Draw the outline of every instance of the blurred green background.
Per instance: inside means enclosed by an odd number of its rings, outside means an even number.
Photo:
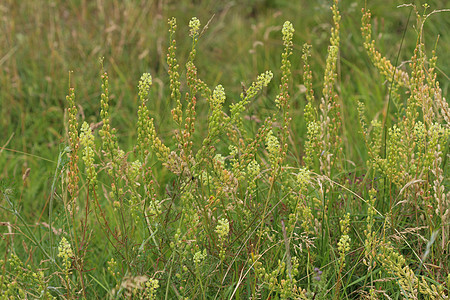
[[[188,23],[192,17],[197,16],[204,26],[210,19],[209,27],[200,38],[196,61],[200,77],[211,87],[222,83],[227,93],[227,106],[239,99],[241,84],[248,85],[263,71],[272,70],[275,75],[266,95],[249,106],[248,114],[262,116],[274,107],[273,101],[279,81],[279,70],[282,50],[281,27],[285,20],[290,20],[295,28],[292,72],[294,81],[291,87],[292,127],[292,154],[301,160],[305,132],[304,123],[300,121],[305,103],[302,76],[301,50],[304,43],[313,44],[311,63],[318,95],[324,68],[331,27],[330,1],[249,0],[245,1],[187,1],[75,0],[69,1],[3,0],[0,5],[0,147],[0,178],[16,187],[26,211],[32,214],[40,214],[48,196],[58,154],[65,140],[65,99],[69,86],[75,87],[80,122],[95,123],[99,121],[100,99],[100,57],[104,57],[104,69],[109,72],[112,124],[117,127],[122,149],[132,150],[136,137],[135,128],[138,107],[137,84],[142,72],[151,72],[154,84],[149,108],[159,132],[169,143],[173,127],[170,111],[173,106],[168,91],[167,66],[165,62],[168,43],[167,20],[176,16],[178,25],[177,40],[179,62],[182,70],[191,45]],[[339,92],[343,103],[345,143],[353,146],[347,150],[351,160],[362,162],[366,154],[357,127],[356,99],[365,102],[371,118],[381,112],[387,94],[385,81],[372,66],[363,48],[360,30],[361,7],[372,9],[374,37],[381,52],[395,63],[405,28],[406,37],[400,52],[400,62],[405,68],[415,46],[417,35],[415,29],[416,19],[413,12],[407,27],[410,7],[396,8],[404,1],[341,1],[340,8],[342,17],[340,63],[338,70]],[[450,19],[448,11],[431,15],[424,28],[427,53],[431,54],[439,34],[437,49],[439,71],[438,76],[445,96],[449,88]],[[427,1],[431,9],[444,9],[447,1]],[[22,176],[29,167],[30,175],[24,182]],[[422,3],[415,1],[421,12]]]

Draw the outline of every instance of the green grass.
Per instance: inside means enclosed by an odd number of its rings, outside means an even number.
[[[293,4],[290,1],[215,2],[215,1],[11,1],[0,4],[0,38],[1,295],[23,293],[22,298],[34,298],[43,291],[60,298],[141,298],[146,291],[150,298],[180,299],[277,298],[358,299],[373,291],[380,299],[383,293],[396,298],[426,294],[425,287],[443,289],[423,299],[435,299],[438,293],[448,296],[449,217],[444,212],[448,209],[448,122],[439,115],[439,103],[435,101],[435,115],[428,122],[421,109],[423,96],[415,108],[408,100],[411,91],[407,88],[398,88],[398,99],[389,102],[387,129],[371,124],[372,120],[383,122],[393,79],[380,76],[364,47],[361,34],[361,3],[338,3],[341,16],[336,80],[325,79],[331,31],[334,28],[328,0]],[[396,8],[397,1],[374,1],[366,4],[372,10],[372,37],[379,52],[412,76],[408,63],[417,44],[416,17],[411,7]],[[81,159],[83,146],[75,163],[80,169],[79,195],[75,206],[66,181],[74,177],[68,172],[74,152],[69,141],[68,87],[75,87],[78,133],[84,120],[89,124],[108,121],[118,132],[108,139],[109,128],[101,127],[94,132],[95,172],[99,183],[92,188],[87,164]],[[445,98],[448,93],[450,66],[446,58],[450,45],[448,11],[431,15],[422,30],[427,62],[421,70],[429,71],[428,63],[437,38],[440,35],[435,54],[438,56],[436,75]],[[173,122],[171,110],[179,105],[172,95],[166,59],[169,42],[167,19],[177,17],[176,56],[180,65],[182,114],[189,129],[189,96],[197,95],[195,131],[190,135],[174,137],[177,129],[179,134],[186,126]],[[195,15],[208,29],[202,33],[196,46],[195,66],[199,77],[210,90],[192,80],[192,86],[202,90],[193,91],[186,85],[186,64],[193,41],[189,36],[189,21]],[[271,69],[274,79],[233,119],[233,104],[240,102],[243,89],[248,90],[259,74]],[[309,89],[303,77],[304,64],[301,58],[304,42],[313,45],[309,63],[315,97],[310,106],[316,117],[304,114]],[[281,55],[284,48],[281,31],[284,21],[291,20],[295,30],[289,71],[279,69],[287,65]],[[137,85],[142,73],[151,72],[153,84],[147,97],[139,97]],[[386,156],[377,146],[384,138],[371,129],[386,130],[396,124],[401,134],[388,136]],[[223,107],[212,104],[209,96],[219,83],[225,88],[226,99]],[[320,109],[323,85],[330,84],[338,99],[327,98],[330,109]],[[275,103],[281,81],[288,83],[289,106]],[[149,100],[145,103],[153,124],[137,125],[142,98]],[[63,236],[70,242],[74,256],[65,262],[58,246]],[[357,102],[365,104],[363,114],[367,120],[367,140],[362,136]],[[159,285],[155,295],[140,285],[157,278]],[[108,117],[101,114],[101,93],[109,102]],[[101,69],[108,72],[108,91],[101,87]],[[216,229],[219,220],[228,220],[229,232]],[[444,1],[429,2],[431,9],[444,8]],[[267,140],[271,128],[281,147]],[[315,134],[307,129],[312,123],[323,127]],[[247,168],[254,158],[261,168],[255,171]],[[161,147],[151,129],[154,123],[156,134],[168,148]],[[419,121],[429,129],[422,140]],[[320,118],[325,113],[337,119],[330,122]],[[136,145],[143,144],[150,154],[140,152]],[[134,169],[132,162],[139,160],[142,168]],[[340,246],[348,235],[350,247]],[[214,158],[217,153],[227,158],[223,162]],[[340,223],[349,212],[349,225]],[[432,86],[430,82],[420,83],[419,87]],[[30,277],[42,270],[43,277]],[[147,141],[138,138],[140,129]],[[209,140],[213,129],[219,132]],[[408,111],[417,111],[418,115],[408,115]]]

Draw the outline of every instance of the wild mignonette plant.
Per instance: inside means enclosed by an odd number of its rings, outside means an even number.
[[[336,71],[339,52],[339,30],[341,17],[337,5],[337,0],[332,7],[333,17],[333,27],[331,33],[330,42],[324,75],[322,95],[320,101],[319,109],[314,105],[315,100],[314,93],[312,89],[312,76],[308,62],[309,50],[309,46],[305,45],[303,50],[304,72],[304,82],[307,89],[306,97],[308,102],[305,108],[305,116],[308,126],[308,141],[305,147],[306,156],[305,161],[310,168],[330,178],[342,169],[342,165],[343,160],[342,153],[341,122],[340,107],[335,89],[337,71]]]
[[[445,263],[449,245],[448,234],[448,197],[442,175],[446,167],[444,161],[448,155],[448,144],[450,129],[448,123],[448,105],[436,79],[435,69],[437,58],[433,49],[431,59],[427,58],[423,41],[423,25],[430,14],[426,14],[427,5],[422,15],[416,10],[418,37],[415,50],[410,63],[411,73],[395,68],[390,61],[382,57],[375,47],[375,41],[371,40],[370,10],[363,10],[362,31],[365,41],[364,46],[374,64],[390,83],[391,95],[390,102],[397,107],[397,121],[389,125],[386,118],[381,122],[374,120],[371,125],[373,133],[369,132],[362,108],[360,112],[362,129],[371,159],[370,164],[382,178],[383,199],[389,206],[382,232],[394,234],[398,249],[413,255],[411,259],[420,265],[419,278],[408,266],[403,256],[391,246],[385,237],[378,242],[382,251],[381,262],[387,272],[399,278],[402,294],[415,300],[420,293],[435,299],[445,298],[444,286],[426,283],[430,276],[440,282],[445,282],[447,272],[441,273],[442,268],[447,269]],[[408,243],[408,236],[427,236],[426,250],[419,255],[415,250],[417,246]],[[431,260],[436,267],[429,267],[426,260]],[[373,241],[373,235],[369,234],[368,238]],[[409,216],[405,221],[404,216]]]
[[[315,92],[309,60],[312,46],[305,44],[302,53],[295,53],[295,29],[288,20],[281,27],[282,52],[279,82],[273,83],[277,71],[262,71],[234,102],[223,85],[209,86],[207,78],[200,78],[196,63],[202,56],[196,50],[205,29],[198,18],[191,18],[186,34],[192,43],[182,69],[175,38],[177,23],[175,17],[168,21],[169,33],[167,65],[172,122],[163,132],[152,116],[154,77],[145,72],[138,81],[137,138],[133,148],[127,151],[120,147],[118,133],[114,126],[108,74],[101,64],[100,131],[86,122],[79,123],[74,89],[70,89],[67,98],[67,146],[60,152],[48,204],[48,219],[39,220],[37,230],[22,216],[13,189],[1,187],[1,207],[16,219],[16,223],[7,225],[12,235],[5,239],[7,251],[1,261],[0,299],[79,299],[107,298],[114,299],[376,299],[384,298],[445,299],[449,297],[450,194],[448,190],[448,171],[449,109],[436,77],[437,59],[434,50],[428,59],[423,41],[423,25],[429,15],[416,13],[419,31],[416,46],[408,69],[397,68],[377,50],[371,35],[370,10],[363,10],[362,33],[367,54],[388,84],[388,104],[383,119],[367,120],[365,105],[358,102],[359,122],[369,158],[360,168],[366,177],[354,177],[351,184],[347,175],[350,169],[345,149],[342,112],[345,108],[339,94],[337,72],[340,54],[340,15],[337,0],[331,6],[333,19],[323,78],[319,90]],[[291,60],[294,55],[302,56],[305,93],[304,120],[291,120],[292,85]],[[273,97],[273,111],[251,131],[246,110],[261,97]],[[292,121],[305,123],[307,131],[301,163],[290,156],[291,125]],[[19,257],[19,243],[25,248],[23,257]],[[276,89],[276,96],[267,92],[267,87]],[[201,107],[207,107],[207,114],[202,114]],[[395,106],[395,113],[391,113],[389,106]]]

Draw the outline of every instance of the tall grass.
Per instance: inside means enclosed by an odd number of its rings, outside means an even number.
[[[221,76],[212,81],[207,70],[217,67],[202,64],[202,53],[199,48],[211,22],[203,26],[197,17],[190,20],[188,29],[174,18],[169,18],[166,55],[160,54],[160,66],[168,72],[164,81],[145,71],[138,82],[135,124],[118,128],[117,107],[112,104],[114,84],[126,88],[127,75],[119,73],[113,62],[101,60],[99,82],[101,88],[98,121],[87,123],[78,104],[78,88],[70,88],[65,103],[65,142],[59,151],[43,215],[25,214],[21,207],[23,190],[5,182],[1,188],[1,204],[5,230],[0,284],[3,298],[44,298],[229,299],[341,299],[378,298],[443,299],[448,297],[450,283],[448,257],[450,241],[448,174],[449,108],[436,73],[438,67],[436,52],[425,49],[425,20],[434,13],[411,7],[418,32],[408,65],[399,67],[381,54],[373,37],[371,14],[367,8],[362,11],[361,46],[387,86],[374,91],[387,100],[380,114],[373,116],[371,102],[357,101],[374,94],[348,96],[355,87],[348,87],[341,68],[343,36],[341,30],[343,19],[336,0],[331,7],[332,19],[320,81],[310,45],[296,46],[294,25],[289,21],[265,32],[282,31],[276,46],[280,71],[259,69],[258,61],[250,62],[259,73],[239,84],[239,95],[228,92],[228,83],[221,84]],[[138,35],[132,24],[125,23],[123,39]],[[110,64],[122,81],[112,81],[106,66]],[[82,2],[78,18],[86,18],[87,2]],[[190,40],[189,47],[178,47],[179,40]],[[134,20],[145,22],[137,8]],[[301,57],[303,65],[301,75],[296,71]],[[351,143],[356,136],[362,141],[358,144]],[[167,116],[154,114],[166,110]],[[295,135],[304,132],[302,139]],[[99,16],[108,17],[100,10]]]

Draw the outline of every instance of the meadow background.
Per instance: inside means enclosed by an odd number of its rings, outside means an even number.
[[[71,86],[75,88],[79,123],[95,124],[101,121],[101,65],[98,58],[103,57],[103,69],[109,73],[110,122],[117,130],[118,143],[125,152],[133,151],[137,137],[138,108],[140,104],[137,85],[143,73],[149,72],[154,78],[147,105],[159,136],[173,150],[178,142],[172,138],[174,128],[170,110],[177,105],[170,96],[170,86],[166,56],[169,43],[167,19],[177,18],[177,55],[183,77],[183,68],[192,46],[188,24],[191,17],[197,17],[203,25],[211,21],[198,41],[196,62],[199,77],[211,88],[221,83],[227,92],[225,107],[238,101],[244,85],[247,89],[258,75],[268,70],[274,71],[274,78],[262,97],[257,98],[244,113],[250,131],[255,131],[260,121],[272,112],[281,76],[280,67],[283,48],[281,29],[286,20],[291,21],[294,27],[291,83],[289,87],[291,124],[289,144],[289,161],[298,163],[294,167],[303,167],[308,124],[303,121],[306,102],[306,91],[303,81],[302,47],[305,42],[312,45],[309,63],[313,72],[313,89],[321,90],[332,24],[331,1],[288,1],[278,0],[218,1],[109,1],[97,0],[57,1],[7,0],[0,3],[0,145],[0,176],[3,189],[12,189],[21,215],[38,235],[48,221],[48,203],[53,194],[58,157],[67,144],[68,104],[65,98]],[[365,103],[367,120],[378,118],[382,113],[389,90],[386,80],[373,66],[364,48],[361,33],[361,7],[371,8],[373,37],[380,52],[394,63],[399,54],[398,64],[407,64],[413,53],[417,39],[415,13],[409,21],[410,7],[397,8],[403,1],[375,1],[342,1],[339,5],[341,17],[339,53],[336,90],[342,105],[342,136],[346,159],[355,167],[347,170],[353,179],[364,174],[368,153],[360,131],[356,100]],[[436,53],[438,60],[436,73],[444,97],[448,95],[450,67],[450,24],[449,11],[431,15],[423,29],[427,54],[431,52],[439,35]],[[33,246],[22,246],[17,217],[5,210],[0,210],[2,239],[0,247],[4,263],[12,248],[25,261],[39,269],[38,261],[27,256]],[[159,164],[156,172],[160,193],[164,194],[176,177]],[[94,246],[98,260],[89,262],[97,279],[101,276],[96,273],[112,253]],[[111,289],[102,280],[102,288],[91,288],[90,294],[104,298]],[[448,8],[446,1],[427,1],[431,10]],[[92,236],[90,245],[100,244],[103,236]],[[199,115],[207,116],[207,107],[200,105]],[[58,200],[66,192],[58,187],[55,192]],[[11,249],[9,238],[18,235],[16,243]],[[357,297],[353,294],[335,292],[343,297]],[[5,263],[2,268],[3,276],[8,273]],[[448,259],[448,249],[440,258]],[[422,2],[416,1],[417,7],[422,10]],[[201,293],[190,296],[201,298]],[[60,297],[69,297],[62,291]],[[399,297],[400,291],[392,293]]]

